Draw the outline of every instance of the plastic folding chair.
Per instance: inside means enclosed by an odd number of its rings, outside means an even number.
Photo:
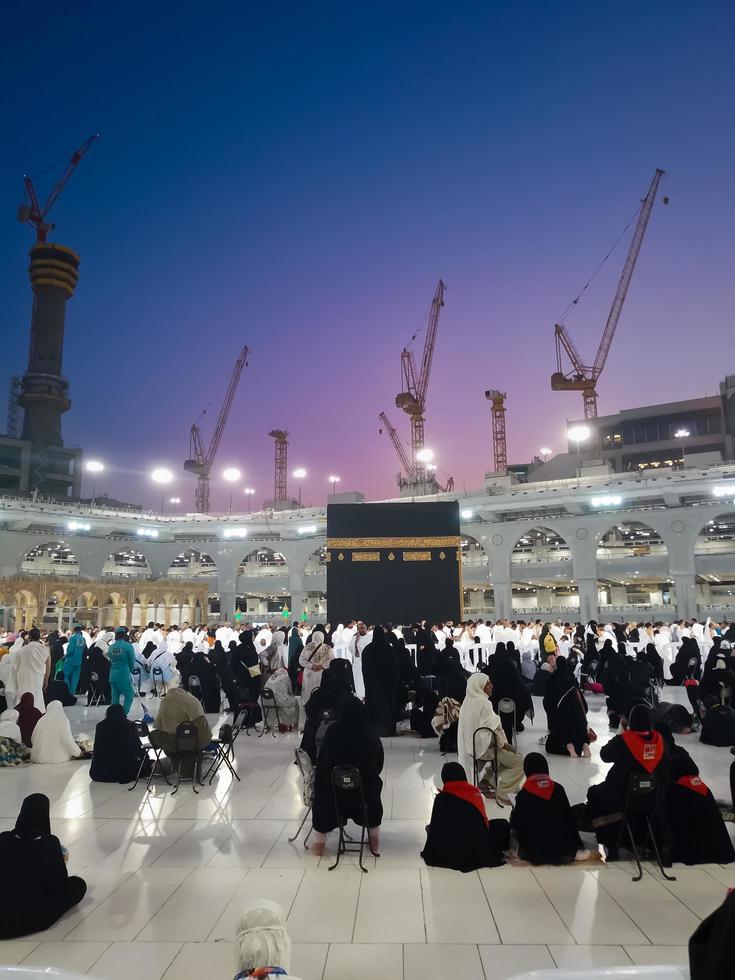
[[[645,824],[647,841],[651,844],[662,876],[669,881],[676,881],[675,876],[668,875],[664,869],[658,844],[652,824],[661,800],[661,795],[655,774],[632,773],[630,777],[620,832],[615,850],[619,849],[624,834],[626,831],[637,866],[638,874],[632,878],[633,882],[640,881],[643,874],[638,850],[630,820]]]
[[[296,832],[293,836],[288,839],[290,843],[297,839],[312,812],[315,770],[308,753],[298,747],[295,751],[295,760],[301,777],[302,785],[301,791],[302,799],[305,810]],[[309,830],[304,840],[304,847],[308,849],[308,841],[313,830],[313,825]]]
[[[516,719],[516,706],[514,700],[507,698],[501,698],[498,703],[498,713],[500,717],[506,737],[511,744],[516,744],[517,740]]]
[[[167,687],[163,675],[163,670],[159,667],[153,667],[152,672],[152,677],[153,691],[154,695],[162,697],[166,695],[167,691]],[[159,692],[159,684],[160,686],[160,695]]]
[[[150,791],[152,780],[157,776],[163,777],[167,785],[171,785],[161,764],[162,748],[150,745],[149,736],[150,732],[147,724],[142,721],[133,721],[132,723],[145,751],[145,755],[142,759],[133,784],[129,788],[129,792],[136,788],[147,760],[151,763],[151,770],[148,776],[146,791]]]
[[[224,762],[231,774],[238,781],[242,781],[233,766],[235,758],[234,744],[239,731],[228,724],[223,724],[220,728],[217,737],[211,740],[216,749],[216,755],[203,778],[203,783],[209,776],[209,784],[211,784],[217,772]]]
[[[90,672],[89,686],[87,696],[87,707],[96,706],[103,702],[103,696],[100,687],[100,679],[97,672]]]
[[[192,776],[183,778],[191,778],[193,791],[198,795],[197,784],[203,785],[200,779],[201,751],[199,747],[199,739],[197,727],[193,722],[182,722],[177,727],[175,735],[176,766],[175,770],[176,782],[172,795],[178,791],[182,777],[182,764],[191,760],[193,767]]]
[[[363,855],[368,826],[367,809],[360,772],[357,768],[349,766],[336,766],[332,769],[331,776],[333,799],[338,821],[339,831],[337,854],[334,864],[329,867],[330,872],[338,866],[342,854],[349,852],[359,853],[359,866],[362,872],[368,873],[368,869],[363,866]],[[348,846],[353,841],[345,831],[345,826],[348,818],[342,813],[340,804],[349,803],[352,808],[359,806],[362,817],[361,833],[359,846]],[[380,856],[372,848],[369,843],[371,852],[375,856]]]
[[[268,731],[275,739],[280,725],[280,719],[278,707],[273,690],[264,687],[261,693],[262,728],[259,737],[261,737]],[[275,713],[276,724],[273,726],[268,719]]]

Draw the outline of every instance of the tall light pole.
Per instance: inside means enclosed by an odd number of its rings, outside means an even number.
[[[229,512],[232,513],[233,507],[233,489],[234,483],[239,481],[241,478],[241,471],[236,467],[229,467],[224,470],[222,475],[224,480],[230,484],[229,508]]]
[[[96,474],[104,472],[105,466],[102,462],[95,460],[90,460],[86,462],[85,467],[86,471],[92,474],[92,492],[91,496],[92,500],[92,506],[94,506],[96,493]]]
[[[340,481],[340,476],[330,475],[328,479],[332,486],[332,494],[336,494],[336,486]]]
[[[674,433],[674,438],[681,441],[682,467],[684,464],[685,444],[685,440],[689,437],[691,433],[686,427],[678,428]]]
[[[547,447],[542,447],[539,452],[540,452],[540,456],[543,462],[547,462],[552,455],[552,450]]]
[[[157,467],[150,474],[152,481],[161,487],[160,511],[162,515],[165,511],[164,502],[164,487],[170,483],[173,479],[173,475],[172,471],[164,467]]]
[[[255,492],[254,488],[246,487],[243,492],[247,496],[248,502],[248,513],[251,513],[251,507],[252,497]]]
[[[307,473],[306,468],[300,467],[293,471],[293,477],[299,481],[298,504],[299,510],[302,506],[301,489],[301,481],[306,477]]]
[[[173,497],[169,498],[169,503],[175,506],[179,505],[181,502],[181,498],[177,497]]]

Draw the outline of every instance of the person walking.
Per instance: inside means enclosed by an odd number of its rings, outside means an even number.
[[[63,669],[64,679],[71,695],[75,697],[81,672],[82,659],[86,649],[86,643],[82,634],[82,625],[76,624],[67,644],[64,659]]]
[[[111,692],[111,705],[119,704],[122,696],[125,714],[129,714],[134,698],[134,692],[131,673],[136,664],[134,648],[127,638],[127,630],[123,627],[116,627],[115,632],[115,641],[109,646],[108,651],[110,662],[110,673],[109,677]]]

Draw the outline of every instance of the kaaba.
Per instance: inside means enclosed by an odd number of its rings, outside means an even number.
[[[334,625],[358,619],[371,624],[385,623],[405,624],[427,619],[433,621],[462,620],[461,546],[458,501],[417,503],[329,504],[327,510],[327,604],[329,621]]]

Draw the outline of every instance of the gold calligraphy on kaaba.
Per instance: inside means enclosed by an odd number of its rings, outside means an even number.
[[[351,560],[354,562],[380,562],[380,552],[376,551],[354,551],[351,555]]]
[[[431,561],[432,556],[430,551],[403,551],[402,557],[404,561]]]
[[[409,536],[405,537],[366,537],[344,538],[329,538],[326,545],[328,549],[362,550],[367,549],[415,549],[438,548],[456,548],[460,546],[460,539],[456,536]]]

